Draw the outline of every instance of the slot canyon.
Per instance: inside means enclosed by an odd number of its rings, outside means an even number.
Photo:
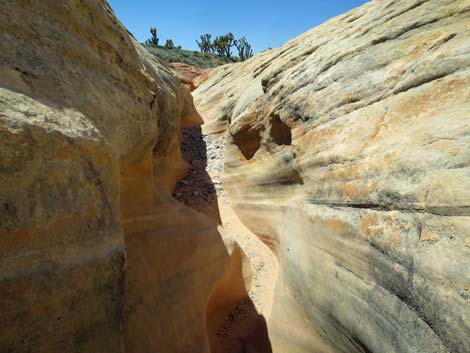
[[[201,71],[182,64],[168,65],[150,54],[126,29],[105,0],[0,0],[0,353],[470,353],[470,0],[375,0],[328,21],[274,49],[264,51],[247,60]]]

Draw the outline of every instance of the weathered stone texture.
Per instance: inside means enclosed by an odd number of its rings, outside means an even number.
[[[211,72],[209,79],[194,92],[196,106],[206,122],[205,131],[228,131],[224,184],[241,219],[271,247],[280,260],[281,272],[274,299],[273,313],[267,324],[275,352],[427,352],[470,352],[470,250],[468,246],[470,231],[470,2],[442,0],[387,0],[372,2],[331,20],[275,49],[264,52],[243,63],[221,67]]]
[[[165,238],[154,239],[163,230],[151,222],[138,223],[139,229],[128,228],[129,218],[144,217],[153,211],[152,205],[163,203],[156,195],[169,191],[188,168],[179,154],[179,128],[182,120],[191,122],[199,120],[189,93],[182,88],[169,69],[161,65],[135,41],[118,21],[105,1],[22,1],[0,0],[0,29],[0,352],[123,352],[125,340],[132,353],[152,349],[143,338],[154,333],[157,325],[162,333],[169,323],[158,320],[150,305],[145,308],[155,321],[137,334],[132,329],[145,320],[138,311],[125,311],[147,294],[139,285],[146,269],[154,273],[165,269],[165,278],[184,276],[187,280],[170,288],[175,299],[162,302],[164,293],[152,291],[152,300],[161,304],[165,312],[191,305],[202,323],[190,320],[195,316],[180,314],[180,320],[194,323],[187,330],[186,350],[196,352],[189,344],[193,341],[202,353],[207,345],[204,315],[210,297],[229,257],[215,225],[210,234],[220,242],[209,242],[209,236],[201,231],[198,238],[188,235],[186,253],[165,243]],[[151,226],[154,238],[146,238],[146,248],[166,249],[159,260],[138,252],[134,241],[125,249],[124,239],[142,230],[143,226]],[[207,257],[192,257],[190,266],[184,256],[195,249],[202,253],[207,247],[220,261],[205,282],[198,282],[205,274],[198,262],[207,261]],[[152,282],[144,283],[146,291],[163,286],[162,278],[154,274]],[[165,257],[178,258],[182,267],[165,268]],[[178,340],[167,330],[167,338],[176,344]],[[149,161],[151,168],[143,172],[141,166]],[[144,347],[134,347],[135,342],[143,342]],[[184,297],[187,304],[176,301]],[[153,171],[153,160],[159,171]]]

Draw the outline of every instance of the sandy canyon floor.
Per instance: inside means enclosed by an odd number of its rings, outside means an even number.
[[[240,221],[231,206],[229,197],[224,190],[221,178],[224,163],[225,139],[224,135],[204,135],[199,128],[189,128],[182,131],[182,149],[185,160],[190,164],[192,168],[183,180],[178,182],[173,195],[180,202],[214,219],[238,244],[249,261],[251,272],[251,278],[247,280],[247,287],[248,297],[238,303],[217,328],[216,335],[220,349],[227,353],[244,352],[270,352],[271,348],[264,328],[257,328],[257,320],[267,320],[271,311],[274,288],[278,272],[278,264],[275,256],[267,246]]]

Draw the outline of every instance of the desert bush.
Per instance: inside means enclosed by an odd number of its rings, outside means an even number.
[[[174,43],[172,39],[167,39],[165,45],[166,48],[173,49],[175,47]]]

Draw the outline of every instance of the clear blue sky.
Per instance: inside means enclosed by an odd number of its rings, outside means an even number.
[[[184,48],[194,50],[198,49],[195,41],[202,33],[210,33],[214,36],[231,32],[237,37],[245,36],[251,44],[255,52],[279,46],[290,39],[335,16],[366,3],[368,0],[292,0],[288,1],[268,0],[203,0],[199,1],[179,0],[108,0],[118,17],[133,35],[141,42],[150,37],[149,27],[157,27],[161,45],[168,38],[173,39],[175,45],[180,45]]]

